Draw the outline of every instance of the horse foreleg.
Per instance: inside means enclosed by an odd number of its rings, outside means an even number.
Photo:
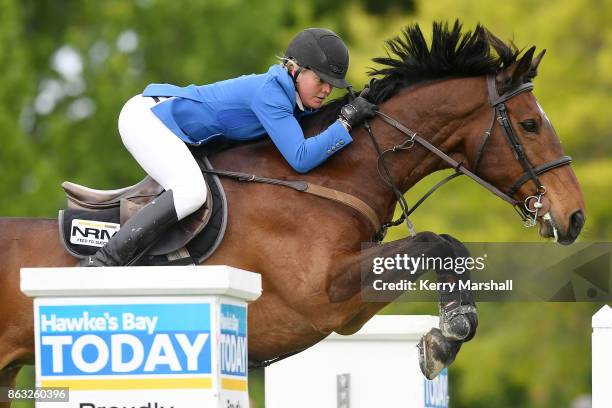
[[[469,291],[452,290],[440,292],[440,329],[434,328],[424,335],[419,344],[419,356],[421,368],[425,376],[430,379],[435,378],[442,369],[448,366],[454,361],[463,341],[468,341],[474,336],[478,321],[474,302]],[[360,290],[362,294],[370,290],[368,283],[372,278],[368,273],[362,273],[362,268],[372,266],[374,257],[389,257],[401,253],[412,257],[425,256],[451,257],[455,258],[469,256],[467,249],[456,239],[447,235],[438,235],[431,233],[420,233],[415,237],[407,238],[362,251],[358,259],[352,261],[358,264],[348,268],[344,274],[336,277],[329,286],[328,295],[332,301],[340,301]],[[383,302],[366,303],[356,315],[336,332],[340,334],[352,334],[358,330],[387,303]],[[407,271],[389,270],[387,274],[387,281],[396,281],[407,278],[414,281],[425,271]],[[468,276],[459,277],[453,271],[437,270],[439,282],[458,281]]]
[[[439,252],[439,244],[447,247],[447,242],[439,236],[430,232],[423,232],[414,237],[406,238],[365,249],[354,256],[340,261],[336,266],[341,270],[330,283],[328,287],[328,297],[332,303],[345,302],[349,299],[356,300],[361,303],[359,310],[341,327],[334,331],[340,334],[347,335],[355,333],[378,312],[387,305],[389,301],[368,302],[364,300],[364,293],[369,292],[368,280],[371,278],[363,268],[371,268],[374,258],[393,257],[398,254],[406,254],[410,256],[419,256],[424,253]],[[403,277],[415,280],[419,277],[420,273],[413,274],[391,270],[380,276],[382,278],[390,277],[393,281]],[[402,293],[398,292],[397,297]]]
[[[470,272],[468,268],[463,273],[459,274],[452,270],[441,270],[437,271],[439,282],[453,283],[456,289],[452,290],[445,290],[440,293],[439,309],[440,311],[440,329],[445,337],[452,340],[458,340],[466,342],[472,339],[475,335],[478,322],[476,305],[472,294],[469,289],[461,289],[459,283],[469,281],[470,279]],[[470,256],[468,249],[459,241],[447,234],[441,234],[441,237],[447,241],[452,249],[454,258],[466,258]]]
[[[436,255],[442,252],[449,254],[453,252],[448,247],[448,242],[438,235],[431,232],[422,232],[413,237],[409,237],[362,250],[360,253],[343,261],[339,266],[341,273],[335,275],[328,285],[327,292],[329,300],[333,303],[346,301],[361,293],[362,298],[367,294],[371,293],[372,287],[371,283],[375,279],[381,279],[387,282],[403,279],[416,280],[423,271],[409,271],[396,268],[387,268],[384,275],[375,275],[372,271],[372,267],[376,258],[392,258],[398,254],[405,254],[411,257],[419,257],[423,255]],[[398,291],[393,297],[384,296],[391,301],[402,294]],[[384,306],[389,302],[379,302]],[[369,268],[365,272],[364,268]]]

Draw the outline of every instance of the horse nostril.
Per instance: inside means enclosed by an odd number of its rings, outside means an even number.
[[[579,234],[585,222],[585,218],[583,213],[581,210],[577,210],[572,214],[570,218],[570,222],[569,235],[575,239]]]

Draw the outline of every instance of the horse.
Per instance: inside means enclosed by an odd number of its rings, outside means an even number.
[[[555,237],[559,243],[570,244],[577,238],[586,219],[584,200],[576,177],[567,160],[560,163],[563,151],[555,130],[530,89],[543,53],[534,58],[534,47],[523,53],[500,40],[479,24],[473,31],[464,31],[457,20],[452,26],[435,22],[430,47],[418,25],[404,27],[400,35],[387,42],[387,56],[373,59],[383,67],[370,71],[373,80],[366,97],[378,105],[381,114],[351,132],[353,143],[308,174],[297,176],[267,139],[225,150],[210,158],[214,167],[289,180],[298,178],[353,195],[369,205],[381,221],[391,221],[398,198],[390,184],[403,194],[428,174],[452,167],[475,176],[499,191],[515,190],[509,195],[518,203],[526,201],[542,238]],[[372,302],[363,300],[361,267],[376,257],[421,253],[423,242],[440,244],[443,252],[457,253],[462,245],[453,237],[424,232],[391,242],[361,246],[372,241],[377,232],[368,219],[346,205],[277,186],[222,179],[230,211],[225,239],[205,264],[225,264],[262,274],[263,295],[249,306],[249,358],[263,363],[310,347],[333,332],[348,336],[358,330],[389,302]],[[0,218],[0,386],[11,386],[20,367],[34,362],[33,302],[19,291],[19,271],[21,267],[73,267],[77,261],[64,250],[58,238],[58,222],[52,219]],[[315,135],[337,118],[340,107],[351,99],[347,95],[331,102],[301,123],[307,136]],[[416,143],[405,135],[407,125],[425,142]],[[502,103],[493,108],[490,99],[506,95]],[[381,161],[388,172],[386,182],[380,178]],[[427,142],[443,155],[435,154],[423,143]],[[384,153],[379,156],[374,141]]]

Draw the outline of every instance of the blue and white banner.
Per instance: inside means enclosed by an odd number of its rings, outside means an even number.
[[[248,368],[247,339],[246,333],[247,327],[247,314],[246,307],[227,304],[221,304],[221,319],[220,356],[221,372],[222,375],[247,376]]]
[[[41,305],[38,310],[40,357],[43,377],[66,376],[98,376],[158,374],[211,374],[211,308],[209,303],[162,304],[64,305]]]
[[[444,368],[434,380],[424,380],[424,408],[448,408],[449,404],[448,385],[448,368]]]

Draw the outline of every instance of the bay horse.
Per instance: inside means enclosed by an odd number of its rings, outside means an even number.
[[[505,44],[479,25],[472,31],[463,32],[458,20],[454,25],[435,23],[430,47],[417,24],[404,28],[401,35],[387,42],[387,57],[374,59],[383,67],[369,73],[379,79],[372,83],[367,98],[377,104],[381,113],[416,131],[422,138],[501,191],[507,191],[526,173],[526,181],[511,194],[518,203],[536,195],[542,211],[534,215],[542,238],[554,237],[562,244],[573,243],[585,222],[585,207],[579,184],[570,166],[545,166],[564,155],[555,131],[527,84],[534,79],[543,54],[533,57],[534,46],[522,55],[512,44]],[[361,265],[375,257],[414,252],[420,242],[448,242],[451,249],[460,247],[454,238],[427,232],[362,250],[362,243],[371,241],[376,232],[368,220],[347,206],[282,187],[223,179],[230,212],[225,239],[205,264],[225,264],[262,274],[263,295],[249,306],[249,357],[262,362],[308,348],[333,332],[345,335],[355,332],[388,303],[363,301],[361,290]],[[0,386],[11,386],[20,367],[34,362],[33,302],[19,291],[19,268],[73,266],[77,262],[63,248],[58,237],[58,222],[53,219],[0,219]],[[383,222],[391,220],[398,198],[379,175],[379,156],[364,126],[352,130],[353,143],[307,175],[296,175],[268,139],[239,146],[212,157],[213,167],[290,180],[298,178],[354,195],[369,205]],[[403,193],[425,176],[451,166],[420,143],[406,144],[406,134],[378,116],[369,122],[375,142],[381,146],[391,182]],[[340,108],[348,100],[347,96],[331,102],[301,124],[308,136],[317,133],[336,119]],[[503,113],[490,105],[490,91],[493,98],[506,95]],[[519,158],[525,156],[535,174],[531,174]],[[512,131],[521,151],[508,138],[507,132]],[[535,176],[546,191],[529,181]]]

